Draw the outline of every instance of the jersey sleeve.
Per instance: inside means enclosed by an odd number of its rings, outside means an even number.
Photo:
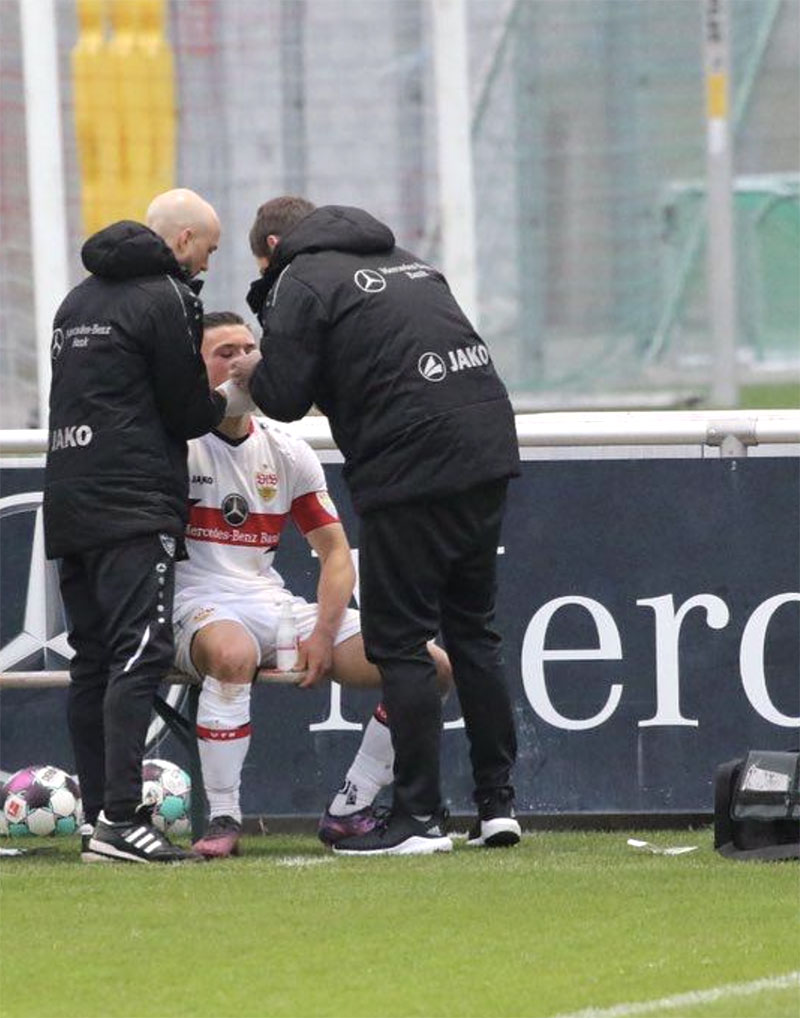
[[[326,489],[326,482],[322,466],[313,451],[304,441],[297,445],[297,457],[295,462],[290,515],[301,533],[305,534],[319,527],[339,522],[338,512]]]

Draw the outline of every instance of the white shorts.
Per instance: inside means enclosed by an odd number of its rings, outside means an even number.
[[[317,605],[283,590],[265,592],[261,590],[238,593],[214,591],[206,594],[194,586],[183,596],[176,594],[173,614],[175,647],[175,663],[179,670],[202,679],[191,660],[191,644],[196,633],[213,622],[228,620],[239,624],[247,631],[254,643],[262,667],[275,667],[275,654],[276,632],[282,604],[288,599],[292,603],[298,636],[302,641],[311,634],[317,619]],[[333,643],[338,645],[361,631],[360,614],[357,610],[347,608]]]

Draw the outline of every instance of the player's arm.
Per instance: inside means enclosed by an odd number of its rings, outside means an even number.
[[[308,687],[315,685],[320,679],[329,674],[332,668],[334,639],[353,592],[355,583],[355,574],[348,541],[343,527],[339,522],[325,525],[305,533],[306,538],[318,557],[320,564],[320,571],[317,592],[318,613],[315,627],[307,640],[300,643],[297,667],[308,672],[301,686]]]
[[[264,413],[275,420],[288,421],[302,418],[316,401],[325,329],[325,313],[319,298],[310,288],[287,274],[276,286],[278,293],[264,320],[265,328],[260,347],[262,358],[256,365],[249,379],[250,396]],[[231,375],[241,384],[234,367]]]
[[[177,288],[150,309],[149,328],[142,331],[147,338],[147,355],[151,368],[157,408],[167,430],[177,438],[188,439],[204,434],[221,421],[226,411],[225,397],[210,389],[206,368],[195,336],[189,323],[193,308],[187,307]]]

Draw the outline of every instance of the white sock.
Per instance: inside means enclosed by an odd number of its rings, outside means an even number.
[[[241,811],[239,797],[242,767],[249,748],[251,731],[250,718],[251,683],[223,683],[211,676],[205,676],[198,704],[197,729],[198,745],[205,791],[208,801],[210,818],[227,815],[241,822]]]
[[[350,814],[364,808],[372,803],[382,788],[392,783],[393,779],[394,751],[383,705],[379,704],[366,727],[359,749],[347,773],[343,786],[337,793],[329,807],[329,813],[339,816]]]

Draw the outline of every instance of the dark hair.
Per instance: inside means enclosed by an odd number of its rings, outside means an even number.
[[[271,252],[268,242],[269,235],[281,237],[316,208],[310,201],[298,196],[286,195],[269,200],[258,208],[255,220],[249,235],[251,250],[256,257],[271,257]]]
[[[225,311],[206,313],[203,317],[203,331],[206,332],[219,327],[237,325],[244,325],[249,328],[241,316],[234,312]]]

